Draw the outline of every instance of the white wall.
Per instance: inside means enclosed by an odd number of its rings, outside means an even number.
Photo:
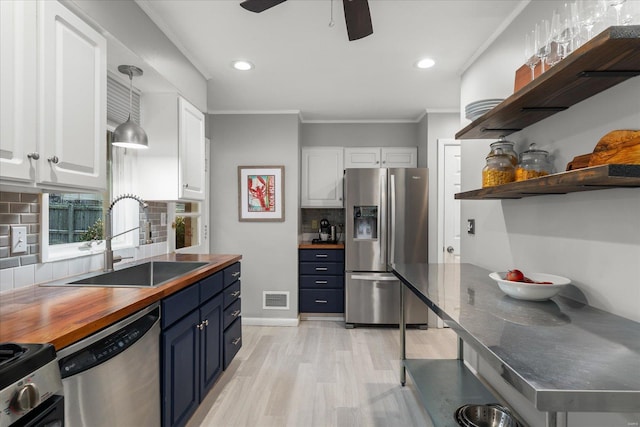
[[[211,253],[236,253],[242,255],[242,297],[243,323],[254,323],[261,318],[265,324],[269,318],[278,324],[297,324],[298,310],[298,269],[299,143],[299,120],[296,114],[281,115],[208,115],[209,126],[208,135],[211,140],[210,185],[211,198],[210,205]],[[285,222],[238,222],[238,187],[237,166],[283,165],[285,169]],[[290,310],[262,310],[262,291],[290,291]]]
[[[332,146],[355,147],[402,147],[417,146],[418,140],[418,130],[417,123],[336,123],[329,122],[325,123],[301,123],[301,146]]]
[[[462,260],[493,270],[519,268],[525,271],[542,271],[569,277],[591,305],[636,321],[640,321],[640,290],[638,279],[640,275],[640,188],[630,189],[613,189],[563,195],[548,195],[515,200],[493,201],[463,201],[461,219],[464,225],[468,218],[476,218],[476,235],[462,235]],[[600,138],[613,129],[640,129],[640,77],[635,77],[507,138],[516,142],[518,151],[523,151],[531,141],[553,153],[556,171],[562,171],[574,156],[591,152]],[[560,1],[531,2],[490,48],[462,76],[461,105],[483,98],[508,97],[512,92],[515,71],[523,61],[521,51],[525,32],[541,19],[550,17],[552,10]],[[490,141],[465,140],[462,145],[463,171],[462,179],[463,191],[481,187],[481,174]],[[512,403],[531,425],[544,425],[544,416],[511,389],[500,382],[499,375],[479,361],[479,369]],[[569,426],[625,425],[638,419],[638,414],[573,414],[569,415]]]

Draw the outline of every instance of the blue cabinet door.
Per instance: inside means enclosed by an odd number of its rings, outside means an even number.
[[[200,316],[202,324],[200,352],[201,358],[200,394],[201,399],[205,397],[207,392],[212,388],[215,382],[220,375],[223,369],[222,336],[223,308],[222,304],[223,298],[221,294],[204,304],[200,309]]]
[[[200,340],[201,332],[198,326],[200,322],[198,309],[185,317],[163,332],[162,337],[162,396],[163,400],[162,411],[162,427],[184,426],[198,406],[200,398],[200,388],[197,380],[200,376]]]

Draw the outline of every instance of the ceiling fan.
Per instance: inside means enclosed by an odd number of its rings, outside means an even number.
[[[368,2],[367,0],[343,0],[343,5],[349,41],[360,39],[372,34],[373,30]],[[243,8],[252,12],[260,13],[287,0],[246,0],[239,4]]]

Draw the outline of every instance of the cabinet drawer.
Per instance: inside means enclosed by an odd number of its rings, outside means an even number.
[[[235,320],[241,315],[241,299],[237,299],[236,301],[229,306],[224,310],[224,324],[223,328],[225,329]]]
[[[340,249],[339,250],[333,249],[300,249],[299,252],[299,261],[316,262],[331,261],[340,262],[344,262],[344,250]]]
[[[342,289],[323,289],[319,290],[301,289],[300,291],[299,312],[320,313],[340,313],[344,312],[344,293]]]
[[[307,288],[320,289],[331,288],[344,289],[344,276],[342,275],[338,276],[308,275],[306,276],[300,276],[299,283],[299,288]]]
[[[169,326],[190,312],[194,310],[199,306],[200,296],[200,289],[198,284],[195,284],[184,289],[162,300],[161,309],[161,324],[163,329]]]
[[[225,289],[224,291],[223,304],[225,308],[227,307],[240,297],[241,293],[241,281],[239,280],[233,284]]]
[[[340,262],[300,262],[300,275],[344,275],[344,263]]]
[[[223,287],[223,272],[219,272],[207,277],[200,281],[200,303],[204,303],[217,294],[222,291]]]
[[[241,264],[238,262],[224,269],[224,286],[225,288],[240,278],[241,272]]]
[[[228,366],[241,347],[242,345],[242,341],[241,318],[237,318],[231,325],[224,333],[224,369],[226,370]]]

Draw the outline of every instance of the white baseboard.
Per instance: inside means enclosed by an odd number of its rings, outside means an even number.
[[[299,324],[299,318],[250,318],[241,316],[242,325],[251,326],[276,326],[297,327]]]

